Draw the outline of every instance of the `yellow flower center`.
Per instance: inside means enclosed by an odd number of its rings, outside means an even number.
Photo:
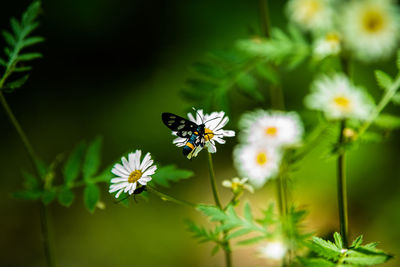
[[[299,7],[302,9],[303,17],[303,19],[306,21],[312,20],[315,15],[321,10],[321,4],[319,1],[313,0],[303,0],[303,6]]]
[[[373,9],[370,9],[365,12],[362,17],[362,25],[365,31],[372,34],[376,33],[382,30],[386,23],[386,20],[383,14],[377,10]]]
[[[343,96],[339,96],[339,97],[334,98],[334,101],[337,106],[341,109],[343,110],[347,110],[349,109],[351,104],[349,99]]]
[[[259,152],[256,157],[256,160],[257,164],[262,165],[264,165],[267,161],[267,156],[265,152]]]
[[[276,127],[272,126],[273,127],[268,127],[265,129],[265,133],[270,136],[276,136],[277,134],[278,129]]]
[[[232,183],[231,187],[233,191],[237,191],[239,188],[240,186],[241,188],[241,184],[237,182],[232,182]]]
[[[338,34],[333,32],[331,33],[326,34],[325,38],[329,43],[336,44],[340,42],[340,38]]]
[[[213,131],[207,128],[205,128],[205,134],[204,136],[206,141],[207,141],[211,140],[214,136],[214,135]]]
[[[136,170],[132,172],[129,177],[128,180],[129,183],[134,183],[139,180],[142,176],[142,172],[140,170]]]

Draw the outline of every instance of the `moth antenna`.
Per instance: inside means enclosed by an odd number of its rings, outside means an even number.
[[[200,118],[202,122],[202,124],[206,123],[203,121],[203,117],[199,114],[198,110],[194,107],[191,108],[196,112],[197,116],[198,114]]]

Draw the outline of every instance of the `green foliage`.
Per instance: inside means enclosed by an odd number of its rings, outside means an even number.
[[[0,58],[0,64],[4,69],[0,82],[0,90],[5,90],[9,92],[21,87],[25,83],[29,76],[30,75],[24,75],[20,77],[16,77],[13,81],[6,83],[7,78],[11,76],[15,72],[24,72],[28,71],[32,68],[26,65],[26,63],[43,56],[39,53],[35,52],[29,52],[21,53],[25,49],[45,40],[39,36],[31,36],[32,32],[37,28],[39,24],[36,20],[40,11],[40,1],[34,1],[26,10],[23,14],[20,20],[13,18],[10,20],[12,30],[11,32],[5,30],[1,32],[7,44],[4,50],[7,59]]]
[[[303,265],[308,267],[319,266],[341,266],[345,267],[356,266],[370,266],[384,263],[389,260],[392,256],[380,250],[376,249],[376,243],[362,245],[362,236],[357,237],[349,248],[344,248],[342,238],[339,233],[335,233],[334,236],[335,243],[317,237],[313,237],[311,242],[309,243],[309,247],[313,253],[314,253],[320,257],[301,258],[300,261]]]
[[[99,200],[100,200],[100,191],[97,185],[95,184],[87,184],[84,190],[84,203],[87,209],[92,213],[93,213]]]
[[[75,197],[74,193],[67,187],[63,187],[59,193],[58,196],[58,202],[62,205],[66,207],[68,207],[72,204]]]
[[[226,241],[234,238],[241,237],[250,233],[257,234],[257,236],[253,236],[244,240],[240,241],[238,244],[246,245],[247,244],[255,243],[270,236],[270,234],[267,229],[267,225],[262,225],[256,221],[253,217],[249,202],[244,205],[244,217],[240,217],[236,212],[233,206],[228,206],[225,212],[215,206],[207,205],[200,205],[196,208],[211,219],[211,221],[221,222],[221,228],[225,231],[231,231],[226,237]],[[273,216],[272,214],[268,213],[263,215],[269,218]],[[264,218],[260,220],[263,222],[269,221]],[[269,210],[269,212],[273,213],[273,210]]]
[[[78,178],[79,174],[81,170],[82,161],[85,154],[85,150],[86,146],[84,142],[80,142],[74,149],[69,156],[64,167],[63,172],[64,178],[67,185],[67,186],[72,184],[71,183]]]
[[[393,81],[391,77],[386,73],[380,70],[376,70],[375,72],[375,76],[378,84],[382,89],[387,90],[390,88],[393,83]]]
[[[96,137],[89,145],[86,154],[82,169],[83,175],[84,180],[88,180],[93,177],[98,170],[99,168],[101,159],[100,158],[100,154],[102,143],[102,138],[100,137]]]
[[[170,184],[174,182],[179,182],[180,180],[187,179],[193,176],[193,172],[188,170],[180,169],[179,169],[174,165],[168,165],[162,167],[158,169],[154,175],[152,177],[151,183],[165,187],[170,187]]]
[[[400,128],[400,117],[394,115],[388,114],[381,114],[374,120],[375,125],[381,128],[389,130],[398,129]]]

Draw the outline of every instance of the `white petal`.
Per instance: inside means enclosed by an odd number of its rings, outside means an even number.
[[[136,188],[137,183],[135,183],[137,182],[133,183],[129,191],[130,196],[132,193],[133,195],[133,193]]]
[[[128,158],[130,167],[132,171],[135,170],[135,158],[136,158],[134,153],[129,153]]]
[[[124,168],[130,172],[134,171],[133,170],[129,164],[129,163],[125,157],[123,157],[121,158]]]
[[[126,178],[121,178],[117,177],[112,179],[111,178],[111,183],[128,182],[127,181],[129,180]]]
[[[137,181],[141,184],[144,185],[145,185],[150,181],[153,179],[150,177],[144,176],[142,177]]]
[[[141,170],[143,172],[144,172],[155,162],[153,160],[149,160],[146,165],[145,164]]]
[[[114,165],[114,167],[111,172],[116,175],[122,177],[129,177],[130,174],[128,170],[125,170],[123,166],[122,165],[117,163],[117,164]]]
[[[208,149],[208,152],[212,153],[216,153],[217,150],[216,149],[215,143],[212,145],[207,145]],[[210,142],[212,142],[211,140]]]
[[[118,198],[123,191],[122,188],[115,196],[115,198]]]
[[[153,165],[155,166],[152,166],[145,171],[142,175],[145,176],[150,176],[154,174],[157,168],[157,166]]]
[[[226,187],[230,188],[232,186],[232,182],[228,180],[224,180],[222,183],[223,186]]]
[[[140,163],[140,168],[138,169],[143,170],[145,169],[142,167],[146,166],[151,159],[150,153],[147,153],[144,158],[141,164]]]
[[[135,160],[134,162],[135,166],[135,170],[139,170],[140,165],[141,151],[142,150],[136,150],[135,154],[136,154]]]
[[[224,130],[223,135],[227,137],[231,137],[235,136],[235,131],[231,130]]]

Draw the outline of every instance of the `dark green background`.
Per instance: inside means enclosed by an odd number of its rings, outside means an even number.
[[[151,152],[158,164],[174,163],[183,168],[195,170],[196,176],[167,190],[171,194],[196,202],[211,202],[205,153],[190,162],[183,157],[180,150],[171,144],[172,138],[168,129],[161,124],[160,113],[166,111],[183,115],[191,105],[178,94],[191,74],[190,64],[203,58],[207,51],[232,47],[235,40],[260,32],[258,1],[168,1],[54,0],[44,2],[39,32],[47,41],[37,47],[45,57],[35,62],[31,77],[25,87],[6,97],[39,154],[49,163],[59,153],[70,151],[81,139],[89,140],[98,135],[104,136],[103,167],[118,160],[122,154],[135,149]],[[220,266],[224,263],[222,255],[210,257],[211,245],[197,245],[186,231],[183,220],[189,217],[205,222],[197,212],[172,204],[163,202],[154,197],[147,203],[142,200],[128,208],[113,204],[107,185],[102,184],[102,198],[106,204],[106,209],[97,211],[92,215],[85,210],[80,195],[69,210],[53,203],[50,207],[52,238],[58,266]],[[384,143],[368,144],[350,153],[348,158],[350,226],[352,237],[364,233],[365,241],[381,241],[380,247],[400,256],[400,173],[399,158],[400,140],[398,132],[393,132]],[[22,180],[20,170],[31,170],[23,147],[5,113],[1,110],[0,115],[0,252],[0,266],[43,266],[44,260],[40,239],[38,209],[35,204],[16,200],[10,197],[11,192],[18,191]],[[311,211],[306,221],[307,228],[322,236],[338,229],[335,175],[335,162],[322,159],[317,150],[306,160],[293,178],[293,200]],[[295,71],[284,73],[283,78],[286,104],[290,110],[304,110],[303,98],[307,93],[312,74],[306,63]],[[236,175],[231,159],[232,148],[237,142],[236,138],[230,138],[225,146],[217,146],[218,152],[215,156],[216,171],[219,183]],[[379,96],[381,92],[376,87],[372,73],[373,68],[382,68],[395,75],[392,61],[381,65],[367,66],[355,65],[355,81],[369,87],[371,95]],[[0,7],[0,28],[9,28],[8,20],[10,16],[19,16],[30,1],[3,1]],[[236,123],[241,113],[256,107],[252,101],[236,93],[231,95],[233,104],[231,121],[226,129],[236,129]],[[265,266],[269,264],[255,256],[254,247],[237,249],[233,256],[236,266]],[[245,195],[244,199],[250,199],[255,210],[263,209],[274,196],[273,183],[268,183],[266,187],[253,195]],[[273,25],[283,26],[286,22],[282,11],[283,1],[274,1],[271,9]],[[229,191],[220,187],[224,202],[229,199]],[[400,262],[396,259],[384,266],[398,266]],[[301,112],[307,117],[311,112]]]

